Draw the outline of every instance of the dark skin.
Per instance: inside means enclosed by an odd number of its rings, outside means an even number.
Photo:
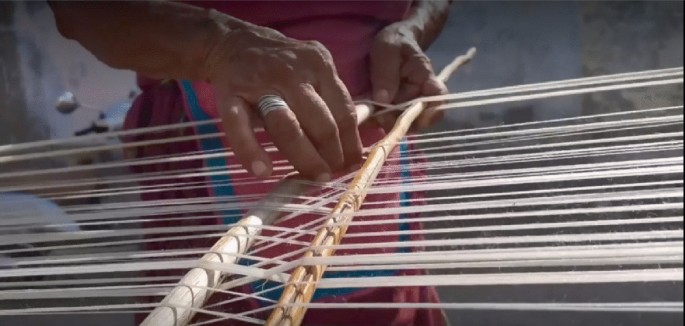
[[[216,11],[173,2],[50,2],[60,33],[67,38],[76,40],[104,63],[114,68],[132,70],[152,78],[206,80],[215,87],[217,104],[224,130],[233,150],[243,167],[258,177],[269,177],[272,171],[272,163],[266,152],[257,142],[253,130],[256,124],[263,125],[278,149],[301,175],[313,180],[328,181],[333,173],[361,164],[362,148],[352,98],[337,73],[330,52],[318,42],[301,41],[286,37],[277,31],[245,22]],[[371,54],[371,76],[375,101],[387,103],[399,103],[419,97],[446,93],[446,87],[436,79],[429,61],[422,51],[437,37],[447,17],[450,1],[423,1],[414,7],[408,19],[388,26],[377,35]],[[256,105],[259,98],[268,94],[280,95],[292,109],[274,111],[262,120],[257,114]],[[440,114],[429,108],[416,123],[419,128],[428,126]],[[391,113],[375,121],[387,129],[394,121],[396,114]]]
[[[373,99],[378,102],[390,104],[402,103],[423,96],[443,95],[447,93],[447,89],[443,82],[437,80],[430,61],[424,52],[440,34],[447,20],[451,1],[421,1],[415,5],[408,18],[404,20],[385,27],[376,37],[371,53],[371,79],[373,87]],[[425,129],[443,117],[443,112],[434,109],[440,103],[432,103],[417,120],[413,126],[413,130]],[[376,117],[376,122],[387,131],[391,129],[397,117],[402,112],[395,111]]]

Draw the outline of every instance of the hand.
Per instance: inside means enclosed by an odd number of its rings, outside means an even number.
[[[398,104],[421,97],[447,94],[447,89],[443,82],[437,79],[430,61],[419,45],[413,33],[401,21],[387,27],[377,34],[371,52],[371,79],[373,90],[373,101],[389,104]],[[443,111],[434,110],[441,103],[431,102],[413,124],[412,129],[417,130],[427,128],[444,116]],[[392,128],[401,111],[393,111],[375,117],[376,122],[388,132]]]
[[[260,119],[257,108],[259,98],[265,95],[277,95],[285,100],[290,109],[272,111],[261,122],[278,149],[304,177],[321,181],[328,181],[333,173],[357,163],[361,160],[362,145],[357,127],[355,110],[351,97],[343,83],[338,77],[330,53],[320,43],[292,40],[273,30],[256,26],[229,31],[210,51],[207,62],[207,74],[216,91],[217,105],[226,135],[238,159],[244,167],[258,177],[268,177],[272,170],[272,164],[266,152],[258,143],[253,132],[253,120]]]

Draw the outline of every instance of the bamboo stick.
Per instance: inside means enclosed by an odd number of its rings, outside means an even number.
[[[352,221],[355,212],[359,210],[366,196],[368,189],[374,182],[385,161],[401,139],[405,137],[410,127],[423,111],[426,104],[419,102],[404,111],[397,120],[392,130],[372,148],[367,159],[350,184],[337,205],[330,214],[325,226],[317,234],[313,240],[311,247],[339,245],[347,229],[347,224]],[[276,308],[272,312],[265,325],[288,325],[299,326],[303,319],[306,311],[306,306],[288,306],[292,303],[309,303],[316,289],[316,283],[320,281],[326,269],[325,264],[315,266],[299,266],[293,271]],[[452,73],[462,65],[468,62],[475,54],[475,49],[471,48],[466,54],[458,57],[441,71],[437,77],[445,83]],[[311,249],[304,254],[304,258],[313,257],[325,257],[332,256],[336,250],[330,248],[326,249]]]

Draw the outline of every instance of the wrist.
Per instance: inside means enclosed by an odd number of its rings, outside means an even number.
[[[416,19],[409,19],[399,23],[398,30],[399,33],[412,38],[414,40],[421,45],[423,44],[422,40],[425,33],[425,25]]]
[[[426,42],[427,30],[429,27],[427,13],[425,8],[415,8],[412,12],[410,16],[405,19],[394,24],[396,32],[406,37],[409,37],[417,43],[424,51],[426,47]]]
[[[447,19],[449,12],[451,0],[425,0],[419,2],[412,10],[408,17],[401,22],[407,29],[411,31],[416,41],[425,51],[435,39],[442,29]]]
[[[205,37],[199,51],[200,59],[195,62],[200,66],[194,67],[200,72],[199,79],[210,81],[217,67],[217,63],[233,56],[238,46],[225,46],[226,42],[231,43],[232,36],[242,30],[248,27],[249,24],[232,18],[211,8],[208,12],[208,21],[202,33]]]

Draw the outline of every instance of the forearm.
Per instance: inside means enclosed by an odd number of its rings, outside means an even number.
[[[205,59],[218,39],[233,29],[244,27],[247,23],[216,12],[188,5],[170,2],[58,2],[50,2],[60,33],[65,37],[77,41],[107,65],[115,68],[133,70],[147,76],[156,78],[193,79],[207,79]]]
[[[425,50],[432,44],[439,35],[443,29],[447,20],[452,0],[419,0],[414,6],[411,11],[408,18],[404,21],[415,36],[419,45]]]

